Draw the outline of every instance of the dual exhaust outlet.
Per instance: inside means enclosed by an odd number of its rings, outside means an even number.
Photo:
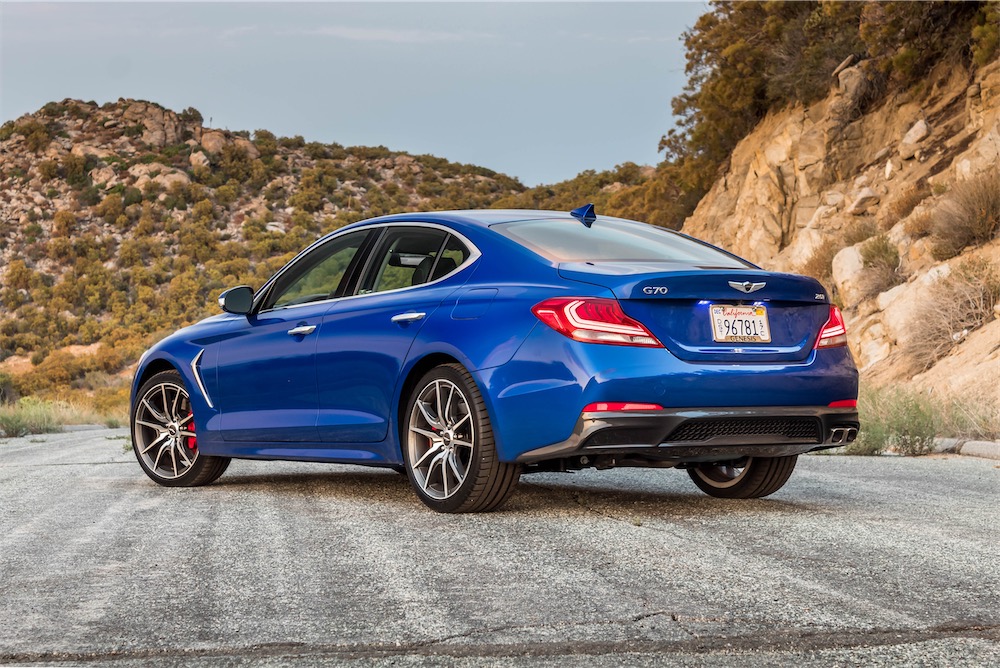
[[[840,445],[850,443],[856,439],[858,430],[856,427],[850,426],[841,426],[832,428],[830,438],[830,443]]]

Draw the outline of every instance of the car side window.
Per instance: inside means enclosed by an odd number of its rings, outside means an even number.
[[[329,299],[335,296],[338,288],[354,258],[369,234],[369,230],[361,230],[335,239],[314,250],[307,256],[303,258],[280,277],[265,302],[262,310],[285,307]]]
[[[372,260],[369,269],[360,286],[358,293],[363,294],[392,290],[424,283],[429,280],[436,260],[442,249],[447,235],[444,231],[432,228],[404,227],[390,227],[372,255]]]
[[[450,235],[444,249],[433,270],[433,272],[429,280],[433,281],[441,278],[447,275],[463,264],[471,254],[468,248],[454,235]]]

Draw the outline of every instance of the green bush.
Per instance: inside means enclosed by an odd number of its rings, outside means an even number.
[[[48,147],[52,137],[51,133],[47,126],[37,121],[31,120],[17,126],[17,131],[26,137],[26,144],[29,150],[37,153]]]
[[[857,440],[846,447],[846,454],[857,455],[877,455],[889,450],[908,456],[915,456],[929,453],[933,448],[933,440],[937,434],[936,419],[934,405],[929,396],[902,389],[869,389],[862,390],[859,400],[859,413],[861,424]]]

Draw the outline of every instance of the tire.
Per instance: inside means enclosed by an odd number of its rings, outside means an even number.
[[[479,389],[468,371],[458,364],[437,366],[421,378],[409,400],[405,414],[401,440],[407,475],[418,497],[431,509],[444,513],[486,512],[497,509],[508,499],[518,482],[521,470],[520,465],[501,462],[496,451],[491,423]]]
[[[178,371],[171,370],[155,374],[142,385],[137,395],[137,400],[131,411],[130,420],[133,450],[141,467],[150,479],[163,486],[173,487],[206,485],[216,480],[226,469],[230,462],[229,458],[202,455],[198,450],[189,393]]]
[[[692,480],[702,491],[711,496],[719,498],[741,499],[758,498],[770,495],[779,490],[787,481],[795,467],[798,455],[781,457],[752,457],[726,462],[693,464],[687,470]]]

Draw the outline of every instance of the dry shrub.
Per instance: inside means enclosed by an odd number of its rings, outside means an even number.
[[[916,207],[918,205],[931,194],[930,188],[926,181],[919,181],[894,200],[887,208],[887,216],[883,223],[884,229],[889,229],[901,220],[909,216]]]
[[[852,246],[858,243],[868,240],[878,234],[878,227],[873,218],[863,218],[847,228],[844,232],[843,238],[845,246]]]
[[[885,234],[880,234],[866,241],[859,249],[864,266],[864,272],[859,283],[861,290],[866,297],[874,296],[904,282],[906,277],[900,272],[900,260],[898,250]]]
[[[951,196],[936,210],[934,219],[932,255],[939,260],[949,259],[959,254],[966,246],[982,244],[996,237],[1000,231],[1000,172],[995,170],[959,183],[952,189]]]
[[[934,283],[911,318],[911,330],[919,334],[911,337],[905,346],[906,353],[925,370],[944,356],[971,331],[987,323],[993,316],[993,308],[1000,299],[1000,277],[995,267],[985,260],[970,260],[959,265],[947,276]]]
[[[929,211],[924,211],[912,217],[905,223],[904,228],[905,233],[913,239],[917,239],[929,236],[933,231],[934,223],[934,219],[932,215]]]
[[[834,256],[844,247],[842,244],[832,243],[825,243],[816,248],[805,262],[799,267],[798,272],[815,278],[828,287],[832,284],[832,263]]]

